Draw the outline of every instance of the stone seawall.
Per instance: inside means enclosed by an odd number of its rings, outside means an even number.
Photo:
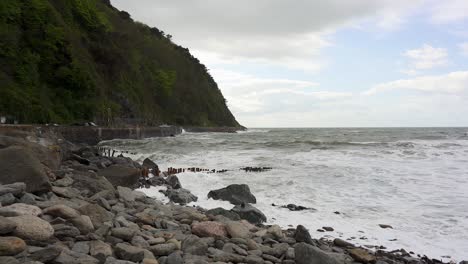
[[[61,134],[65,139],[74,143],[82,143],[94,145],[104,140],[121,139],[140,139],[152,137],[159,137],[174,136],[182,133],[182,128],[177,126],[157,127],[125,127],[117,128],[99,127],[77,126],[67,126],[51,127],[36,125],[0,125],[0,134],[14,133],[14,131],[21,131],[35,133],[35,134],[50,131]]]

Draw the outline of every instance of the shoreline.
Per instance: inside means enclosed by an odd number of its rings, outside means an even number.
[[[184,204],[194,199],[189,190],[183,189],[175,175],[167,175],[160,177],[144,178],[150,171],[156,173],[157,165],[149,161],[141,165],[129,158],[104,156],[96,147],[75,145],[54,134],[42,134],[40,138],[31,134],[18,133],[16,137],[0,136],[0,154],[5,160],[0,166],[6,174],[1,177],[0,193],[3,198],[0,214],[4,223],[10,223],[7,227],[0,225],[0,244],[4,245],[16,240],[16,247],[8,245],[0,260],[21,263],[32,260],[42,263],[121,263],[117,259],[129,261],[125,263],[196,263],[226,262],[241,263],[350,263],[354,261],[365,263],[442,263],[425,257],[415,258],[403,251],[390,253],[378,250],[374,252],[355,246],[344,240],[335,240],[331,243],[322,239],[313,239],[305,228],[300,226],[283,230],[278,226],[264,226],[261,222],[254,225],[244,218],[233,220],[230,211],[204,209],[174,204],[164,204],[133,189],[143,186],[167,186],[169,199]],[[9,161],[15,157],[28,165],[18,169]],[[34,233],[34,225],[42,227],[39,235]],[[17,178],[12,179],[8,174],[14,172]],[[22,218],[35,219],[25,223]],[[240,207],[239,216],[245,214]],[[15,183],[22,180],[25,184]]]

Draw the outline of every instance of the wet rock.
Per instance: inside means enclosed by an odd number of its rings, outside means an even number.
[[[352,248],[354,249],[349,249],[348,252],[353,259],[358,262],[367,264],[370,263],[375,263],[376,261],[376,257],[365,250],[360,248]]]
[[[249,186],[245,184],[233,184],[221,189],[213,190],[208,193],[208,198],[211,198],[215,200],[222,200],[231,202],[233,204],[238,205],[250,203],[256,203],[256,198],[251,192]]]
[[[174,189],[178,189],[182,188],[182,186],[177,176],[175,175],[169,175],[166,179],[166,183]]]
[[[0,237],[0,256],[13,256],[18,254],[22,252],[26,249],[26,243],[21,239],[17,237]]]
[[[330,227],[322,227],[322,229],[329,232],[334,231],[334,228]]]
[[[304,243],[299,243],[294,246],[295,254],[295,260],[297,264],[341,264],[345,262],[344,256],[343,254],[329,253],[311,245]]]
[[[189,235],[183,242],[182,245],[182,251],[187,254],[198,255],[205,255],[207,251],[208,247],[208,245],[201,239],[197,236],[193,235]]]
[[[211,215],[215,216],[220,215],[230,219],[234,221],[237,221],[241,219],[239,215],[236,213],[225,209],[220,207],[212,209],[211,209],[206,212],[207,215]]]
[[[16,228],[16,223],[13,221],[9,220],[9,219],[2,216],[0,216],[0,235],[8,234],[9,233],[13,232]]]
[[[198,200],[198,197],[197,197],[190,192],[190,191],[186,189],[181,188],[179,189],[170,189],[166,191],[166,194],[171,201],[183,205],[187,204],[191,202],[194,202]]]
[[[281,206],[282,208],[286,208],[290,210],[291,211],[299,211],[308,210],[312,210],[312,208],[310,208],[298,205],[292,204],[287,204],[289,205]]]
[[[258,209],[253,206],[249,204],[240,204],[242,205],[237,205],[231,210],[234,212],[238,214],[241,218],[246,220],[253,224],[260,224],[266,222],[267,220],[266,216]]]
[[[144,256],[144,252],[143,249],[128,245],[126,244],[120,243],[115,246],[114,250],[115,254],[119,259],[131,261],[135,262],[139,262],[143,260]]]
[[[227,232],[224,224],[217,222],[209,221],[204,222],[196,223],[192,224],[192,233],[200,237],[225,237],[227,236]]]
[[[16,183],[0,185],[0,195],[11,194],[18,196],[22,195],[26,190],[26,184],[23,182],[14,182]]]
[[[230,221],[226,223],[226,230],[230,237],[233,238],[248,238],[251,236],[251,232],[249,230],[246,225],[241,222],[235,221]]]
[[[354,247],[354,244],[351,243],[339,238],[335,238],[337,239],[334,239],[333,244],[336,246],[345,248]]]
[[[16,203],[8,206],[2,207],[0,209],[0,216],[8,217],[17,216],[27,215],[36,216],[41,215],[42,211],[39,207],[32,205],[20,203]]]
[[[114,186],[119,186],[132,188],[138,185],[138,182],[141,176],[141,170],[131,167],[124,166],[120,165],[112,165],[104,169],[98,171],[98,175],[103,176],[109,180]]]
[[[13,232],[14,235],[27,240],[36,240],[41,241],[48,240],[54,234],[54,230],[52,226],[46,221],[38,217],[29,215],[22,215],[24,216],[9,217],[8,219],[16,223],[16,228]]]
[[[0,171],[2,172],[0,175],[0,184],[9,184],[19,182],[24,182],[26,185],[26,192],[46,192],[51,189],[51,185],[49,179],[44,170],[44,168],[39,159],[37,159],[30,149],[18,146],[14,146],[6,148],[0,149]]]
[[[153,161],[148,158],[145,158],[145,159],[142,164],[142,166],[146,168],[151,170],[153,173],[153,174],[158,171],[159,171],[159,168],[157,164]]]

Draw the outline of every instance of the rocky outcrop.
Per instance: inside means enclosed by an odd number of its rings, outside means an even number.
[[[228,201],[235,205],[239,205],[245,203],[245,204],[250,203],[256,203],[256,199],[254,195],[250,191],[249,185],[243,184],[233,184],[221,189],[213,190],[208,193],[208,198],[211,198],[215,200],[221,200]]]

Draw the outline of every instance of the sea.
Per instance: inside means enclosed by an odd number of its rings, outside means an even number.
[[[277,224],[284,228],[290,228],[301,224],[308,228],[314,238],[334,239],[338,237],[364,247],[383,246],[389,251],[402,248],[408,251],[445,261],[459,261],[468,259],[468,128],[258,128],[236,133],[185,133],[172,137],[137,140],[117,140],[102,142],[103,146],[131,153],[126,155],[141,162],[146,158],[150,158],[158,164],[161,169],[194,167],[214,170],[228,170],[224,173],[186,172],[177,174],[183,186],[197,196],[199,201],[189,204],[209,209],[219,207],[230,209],[234,206],[227,202],[207,199],[208,192],[232,184],[247,184],[257,199],[255,206],[267,216],[269,224]],[[169,202],[159,191],[161,187],[140,190],[164,202]],[[290,211],[280,205],[295,204],[314,209],[301,211]],[[245,172],[242,167],[272,167],[265,172]],[[333,232],[320,232],[321,227],[333,227]],[[380,228],[380,224],[390,225],[394,228]]]

